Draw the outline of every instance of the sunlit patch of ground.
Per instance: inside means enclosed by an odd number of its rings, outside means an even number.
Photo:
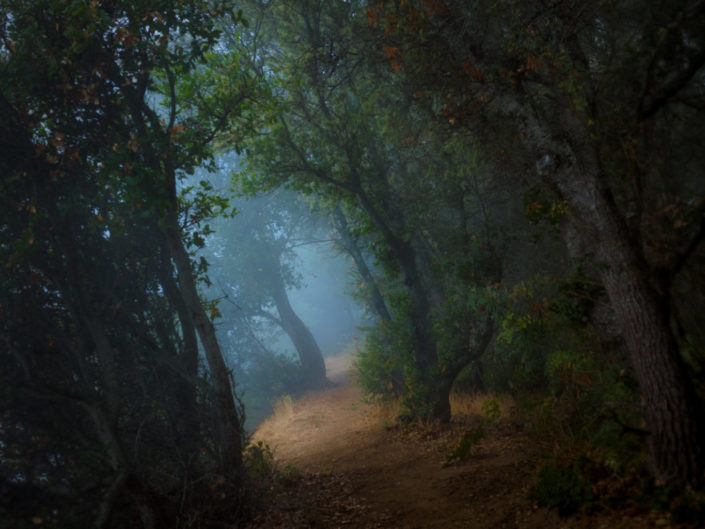
[[[312,392],[293,403],[289,398],[280,399],[275,405],[275,413],[261,424],[252,437],[256,440],[261,440],[269,444],[278,460],[287,463],[296,465],[308,470],[322,470],[319,461],[330,467],[335,458],[336,453],[343,455],[347,453],[353,440],[379,431],[378,422],[372,418],[370,406],[360,402],[360,391],[351,383],[349,371],[350,361],[349,357],[341,356],[326,359],[327,373],[332,386],[323,390]]]
[[[360,403],[360,393],[349,376],[349,356],[327,359],[331,387],[308,395],[295,402],[288,400],[280,402],[274,415],[260,426],[253,437],[270,445],[280,466],[300,468],[266,513],[259,516],[255,526],[261,528],[338,527],[419,529],[444,528],[486,529],[503,528],[553,529],[626,529],[672,527],[662,514],[641,509],[602,511],[562,518],[555,512],[537,506],[530,496],[542,450],[540,440],[526,436],[511,413],[512,401],[506,397],[490,397],[486,395],[455,396],[452,403],[453,419],[450,425],[417,425],[413,428],[403,428],[394,421],[397,409],[394,404],[372,405]],[[488,414],[488,409],[498,412],[485,437],[474,446],[466,460],[445,466],[446,459],[467,431],[478,426]]]
[[[508,395],[467,394],[452,394],[450,400],[451,404],[452,414],[455,419],[463,419],[473,417],[483,416],[487,414],[487,410],[494,408],[495,403],[500,417],[508,417],[515,405],[514,400]],[[488,401],[492,402],[492,408],[488,407]]]

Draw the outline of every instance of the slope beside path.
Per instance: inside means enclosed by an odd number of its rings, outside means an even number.
[[[500,528],[554,529],[622,528],[627,529],[671,526],[661,514],[638,509],[582,514],[563,519],[554,511],[537,507],[530,496],[542,447],[522,433],[521,428],[504,415],[475,447],[467,461],[444,467],[447,454],[452,452],[465,432],[480,422],[479,406],[456,404],[452,423],[444,427],[421,427],[406,431],[394,425],[392,413],[379,406],[364,404],[350,374],[350,358],[337,356],[326,360],[331,387],[307,395],[296,402],[279,405],[276,413],[259,427],[253,438],[269,445],[280,468],[285,468],[290,477],[267,511],[259,516],[253,527],[266,528],[333,527],[414,529],[451,528],[489,529]]]

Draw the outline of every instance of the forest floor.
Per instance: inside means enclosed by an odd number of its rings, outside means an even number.
[[[274,414],[259,427],[252,438],[271,447],[279,476],[266,499],[267,508],[256,516],[251,528],[371,528],[420,529],[433,528],[620,529],[679,527],[669,522],[667,514],[641,507],[626,497],[610,508],[600,504],[599,497],[592,510],[562,517],[555,510],[539,507],[532,498],[537,472],[551,441],[542,442],[526,434],[506,401],[501,401],[501,417],[487,429],[487,435],[475,446],[466,460],[444,467],[446,459],[469,429],[479,425],[483,417],[480,404],[486,397],[460,399],[453,403],[453,418],[449,426],[402,428],[394,420],[394,410],[377,405],[363,404],[349,372],[349,357],[326,359],[331,388],[309,394],[294,402],[282,401]]]

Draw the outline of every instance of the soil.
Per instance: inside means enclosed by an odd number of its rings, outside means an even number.
[[[500,419],[487,429],[486,436],[475,445],[466,460],[445,465],[446,459],[468,430],[479,425],[483,417],[480,405],[473,401],[455,402],[450,425],[401,427],[394,420],[394,412],[381,406],[362,403],[350,373],[349,357],[327,358],[327,368],[331,387],[312,393],[295,402],[280,402],[275,414],[260,426],[252,438],[271,447],[279,476],[263,504],[267,508],[257,514],[251,527],[270,528],[375,528],[420,529],[433,528],[620,529],[679,527],[669,522],[667,514],[640,507],[627,498],[610,506],[598,502],[589,510],[562,517],[555,510],[539,507],[532,498],[538,467],[551,441],[528,436],[505,404]]]

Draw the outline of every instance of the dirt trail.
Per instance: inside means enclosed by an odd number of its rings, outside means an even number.
[[[375,527],[409,529],[442,528],[499,528],[558,529],[669,527],[669,523],[659,513],[637,510],[600,512],[561,518],[556,512],[536,507],[530,495],[541,447],[522,433],[520,427],[507,418],[499,420],[473,450],[468,460],[446,467],[442,466],[465,432],[480,421],[479,406],[456,404],[452,424],[442,428],[422,428],[405,432],[392,424],[392,415],[377,407],[361,403],[359,391],[351,382],[348,357],[326,359],[331,388],[309,394],[293,404],[283,406],[255,432],[254,438],[269,444],[280,466],[299,469],[283,498],[284,504],[260,520],[256,527]]]

